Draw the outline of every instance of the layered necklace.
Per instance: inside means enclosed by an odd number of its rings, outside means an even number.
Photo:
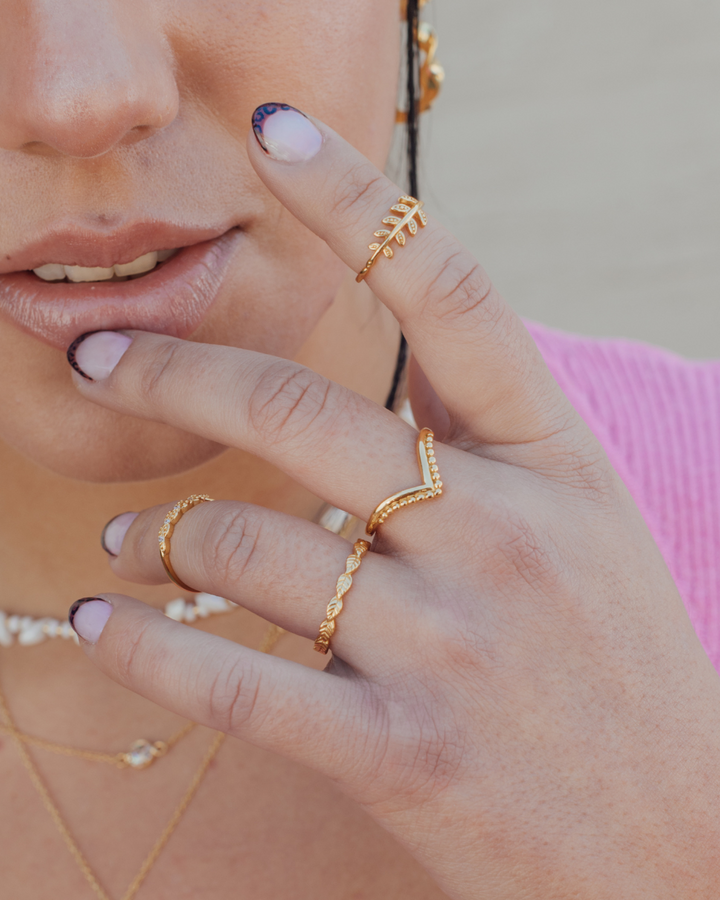
[[[13,738],[21,761],[44,806],[55,824],[64,842],[98,900],[112,900],[87,860],[55,801],[29,750],[30,746],[57,754],[110,764],[123,769],[144,769],[166,754],[197,726],[190,721],[165,741],[142,738],[133,741],[127,750],[116,753],[108,753],[79,749],[59,744],[22,732],[16,725],[3,692],[0,687],[0,730]],[[132,881],[123,894],[121,900],[133,900],[186,811],[226,736],[223,732],[216,732],[189,784],[184,795]],[[17,616],[0,610],[0,646],[8,647],[17,641],[18,645],[31,646],[49,639],[78,640],[69,623],[46,617]],[[217,614],[230,612],[237,609],[237,605],[223,598],[200,592],[190,600],[180,597],[165,605],[164,614],[177,621],[190,624]],[[334,507],[326,506],[317,523],[336,534],[347,535],[355,525],[352,517]],[[270,623],[258,650],[270,654],[285,630]]]

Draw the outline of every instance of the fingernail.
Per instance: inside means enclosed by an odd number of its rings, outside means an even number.
[[[269,103],[258,107],[253,114],[252,125],[255,136],[263,150],[273,159],[290,163],[304,162],[315,156],[322,144],[322,134],[304,114],[287,104]]]
[[[83,334],[74,341],[67,350],[67,358],[72,368],[89,381],[99,381],[108,377],[112,372],[132,342],[132,338],[119,332],[104,331]]]
[[[130,526],[138,515],[136,512],[127,512],[117,516],[109,521],[104,527],[101,534],[101,546],[111,557],[116,557],[120,554],[124,537]]]
[[[111,604],[101,598],[93,597],[87,597],[75,601],[70,608],[68,618],[71,625],[77,634],[89,643],[96,644],[113,610]]]

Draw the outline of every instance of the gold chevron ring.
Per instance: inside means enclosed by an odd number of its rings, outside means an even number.
[[[406,227],[410,236],[415,236],[420,228],[424,228],[427,223],[427,217],[422,209],[423,203],[415,198],[404,194],[391,209],[391,214],[382,219],[382,225],[393,226],[389,229],[383,228],[374,232],[374,236],[383,240],[369,244],[369,249],[373,251],[372,255],[356,278],[357,283],[363,281],[381,253],[390,260],[394,255],[394,251],[391,245],[394,240],[399,246],[404,246],[406,242],[406,235],[404,230]]]
[[[367,535],[373,535],[379,526],[384,523],[391,514],[399,509],[418,502],[440,496],[442,492],[442,484],[436,459],[434,453],[433,442],[434,434],[430,429],[425,428],[418,434],[417,447],[417,456],[420,472],[423,479],[423,484],[416,487],[409,488],[399,492],[384,500],[375,509],[367,522],[366,531]]]

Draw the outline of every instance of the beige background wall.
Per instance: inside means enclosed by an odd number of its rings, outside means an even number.
[[[440,34],[439,56],[446,69],[446,88],[424,127],[424,196],[432,208],[479,257],[511,304],[522,314],[564,329],[597,335],[624,335],[654,342],[694,357],[720,356],[720,3],[709,0],[505,0],[436,0],[425,10]]]

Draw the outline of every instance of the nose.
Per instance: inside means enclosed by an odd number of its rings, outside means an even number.
[[[0,148],[80,158],[98,157],[119,146],[141,141],[169,125],[177,116],[179,100],[172,55],[156,16],[158,5],[152,0],[14,0],[3,13],[3,24],[0,30]]]

